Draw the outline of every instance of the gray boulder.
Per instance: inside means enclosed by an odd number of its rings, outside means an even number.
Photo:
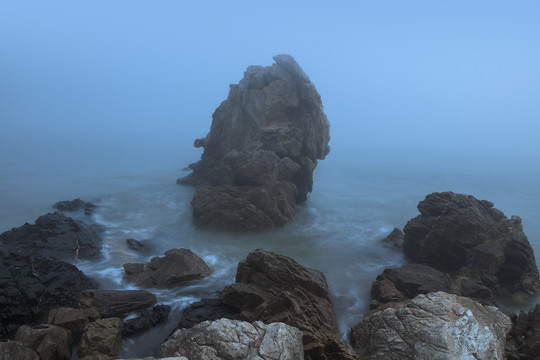
[[[29,348],[24,346],[21,342],[17,341],[8,341],[4,342],[0,342],[0,359],[5,360],[41,360],[37,353],[33,350]]]
[[[303,360],[302,332],[296,328],[287,325],[283,323],[271,323],[267,325],[261,322],[251,323],[226,319],[221,319],[214,321],[207,321],[200,323],[189,329],[178,329],[162,346],[163,356],[184,356],[190,359],[235,359],[258,360]]]
[[[484,200],[480,201],[472,196],[447,192],[429,194],[417,207],[421,214],[408,222],[404,229],[405,235],[403,249],[406,255],[416,262],[429,265],[443,272],[452,272],[456,278],[464,278],[487,287],[495,294],[512,294],[516,293],[533,294],[538,292],[540,288],[539,276],[533,251],[522,229],[521,219],[514,215],[510,220],[500,211],[494,208],[492,203]]]
[[[250,66],[239,83],[231,86],[228,98],[214,112],[210,131],[205,138],[195,140],[195,147],[204,147],[204,152],[199,162],[189,165],[193,172],[177,181],[182,184],[205,185],[197,190],[192,202],[194,222],[212,227],[236,230],[258,230],[279,227],[291,221],[295,212],[295,203],[306,201],[308,193],[312,191],[313,173],[319,159],[324,159],[329,151],[329,123],[323,111],[320,96],[308,77],[290,55],[279,55],[274,57],[275,63],[270,67]]]
[[[504,349],[507,335],[512,325],[510,318],[495,307],[483,306],[468,298],[442,292],[436,292],[418,296],[414,299],[392,304],[385,308],[368,313],[364,319],[351,330],[351,341],[359,352],[361,358],[370,360],[432,359],[472,360],[477,359],[504,359]]]

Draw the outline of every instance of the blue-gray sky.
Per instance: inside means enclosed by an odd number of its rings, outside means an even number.
[[[212,112],[228,94],[228,84],[239,82],[248,64],[271,65],[274,54],[287,53],[293,55],[318,88],[330,122],[333,154],[344,156],[348,151],[359,156],[372,156],[376,153],[400,154],[409,150],[426,154],[462,155],[468,153],[497,157],[538,159],[540,152],[540,3],[533,1],[379,1],[375,2],[353,1],[328,2],[324,1],[64,1],[0,1],[0,149],[4,157],[15,156],[22,147],[33,151],[53,147],[61,151],[82,152],[80,148],[107,147],[110,158],[135,149],[157,154],[174,151],[193,152],[194,161],[199,153],[191,148],[193,139],[207,134]]]

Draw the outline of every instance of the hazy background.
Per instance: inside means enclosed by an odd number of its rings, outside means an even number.
[[[32,204],[29,198],[40,197],[44,203],[76,197],[85,189],[94,188],[96,193],[111,186],[129,187],[130,179],[166,169],[180,169],[201,155],[192,145],[195,138],[207,135],[213,110],[227,97],[229,83],[239,82],[246,67],[252,64],[271,65],[274,54],[291,53],[319,89],[331,127],[331,162],[354,165],[356,160],[405,165],[412,168],[468,169],[524,173],[523,178],[536,176],[540,155],[540,5],[535,1],[526,2],[470,1],[437,2],[427,1],[341,2],[304,1],[300,2],[206,1],[0,1],[0,215],[5,229],[16,206]],[[116,173],[116,180],[108,180],[104,173]]]

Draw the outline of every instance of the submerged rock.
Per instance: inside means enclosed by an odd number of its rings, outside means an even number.
[[[209,275],[211,271],[207,264],[198,256],[188,249],[172,249],[165,252],[165,257],[153,257],[150,262],[145,264],[139,263],[129,263],[124,265],[125,272],[124,279],[129,282],[134,282],[137,286],[148,287],[163,288],[177,286],[185,282],[192,280],[201,279]]]
[[[468,298],[440,292],[420,295],[411,300],[392,304],[383,309],[368,313],[364,319],[351,330],[351,342],[359,351],[361,359],[380,360],[423,359],[504,359],[504,350],[506,335],[511,327],[511,319],[495,307],[483,306]]]
[[[313,173],[319,159],[324,159],[329,151],[329,124],[323,109],[320,96],[308,77],[290,55],[279,55],[274,57],[275,63],[270,67],[250,66],[239,83],[231,86],[228,98],[214,111],[211,129],[206,138],[195,140],[195,147],[204,147],[204,152],[200,161],[189,166],[194,172],[177,181],[182,184],[205,185],[198,188],[192,202],[194,219],[196,223],[217,228],[237,230],[255,230],[279,227],[291,221],[295,212],[295,203],[305,201],[308,193],[312,191]]]
[[[404,237],[404,233],[398,228],[394,228],[392,232],[387,236],[383,239],[381,241],[384,246],[391,248],[395,250],[401,250],[403,245]]]
[[[221,319],[214,321],[207,321],[200,323],[189,329],[178,329],[162,346],[163,356],[185,356],[190,359],[235,359],[258,360],[303,360],[302,332],[296,328],[282,323],[275,323],[265,324],[261,322],[250,323],[226,319]]]
[[[31,253],[38,253],[44,256],[60,260],[71,261],[75,259],[95,259],[101,256],[102,239],[94,228],[80,221],[75,220],[60,213],[55,212],[41,216],[36,220],[34,225],[26,224],[18,228],[14,228],[1,234],[0,235],[0,245],[23,250],[26,250]]]
[[[494,208],[491,202],[478,200],[472,196],[447,192],[429,194],[417,207],[421,214],[408,222],[404,229],[405,235],[403,249],[406,255],[416,262],[429,265],[441,271],[450,272],[457,278],[465,279],[490,289],[496,294],[512,294],[517,292],[529,294],[537,293],[540,288],[539,276],[533,251],[522,229],[520,217],[514,216],[509,220],[501,211]]]

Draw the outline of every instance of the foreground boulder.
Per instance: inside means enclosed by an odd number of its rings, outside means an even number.
[[[72,265],[62,261],[54,260],[28,250],[13,248],[4,244],[0,250],[0,317],[1,321],[0,338],[8,337],[21,325],[32,322],[38,322],[48,314],[49,310],[63,306],[72,307],[76,306],[81,291],[88,289],[95,288],[97,284]]]
[[[153,306],[157,302],[157,298],[152,293],[141,290],[98,290],[94,289],[81,292],[80,296],[79,307],[83,309],[90,309],[95,308],[102,318],[109,318],[122,316],[137,311],[146,309]]]
[[[94,308],[83,309],[77,308],[63,307],[61,308],[53,309],[49,311],[47,322],[49,324],[58,326],[69,330],[75,334],[82,333],[88,323],[101,317],[98,311]]]
[[[14,248],[40,254],[46,257],[67,261],[72,261],[75,259],[95,259],[101,256],[101,252],[102,240],[95,228],[80,221],[75,220],[60,213],[49,213],[38,218],[33,226],[27,223],[20,227],[5,232],[0,235],[0,244]]]
[[[80,343],[78,353],[80,360],[109,359],[116,359],[122,343],[122,320],[118,318],[109,318],[105,319],[100,319],[87,325]]]
[[[429,194],[417,207],[421,214],[408,222],[404,229],[405,235],[403,249],[406,255],[416,262],[429,265],[443,272],[451,272],[457,278],[464,278],[488,288],[495,294],[509,294],[518,293],[532,294],[537,293],[540,288],[539,276],[533,251],[522,229],[520,217],[514,216],[510,219],[506,218],[502,212],[494,208],[492,203],[484,200],[480,201],[472,196],[448,192]]]
[[[384,309],[368,313],[364,319],[351,330],[351,341],[358,350],[362,359],[380,360],[422,359],[504,359],[504,348],[507,334],[511,327],[511,319],[495,307],[483,306],[468,298],[440,292],[420,295],[413,299],[394,304]]]
[[[0,342],[0,358],[3,360],[41,360],[37,353],[33,350],[29,348],[24,346],[21,342],[17,341],[8,341],[4,342]]]
[[[190,359],[235,359],[258,360],[303,360],[302,332],[296,328],[287,325],[283,323],[271,323],[267,325],[261,322],[250,323],[226,319],[221,319],[214,321],[207,321],[200,323],[189,329],[178,329],[162,346],[163,356],[184,356]]]
[[[179,285],[187,281],[192,280],[201,279],[209,275],[211,271],[207,264],[198,256],[188,249],[172,249],[165,252],[165,257],[153,257],[150,262],[145,264],[139,263],[130,263],[124,265],[125,274],[124,279],[129,282],[133,282],[138,286],[146,287],[165,288]]]
[[[229,317],[226,312],[232,309],[231,316],[235,318],[240,318],[249,322],[260,321],[265,323],[280,322],[299,328],[303,333],[304,355],[306,359],[354,359],[355,355],[351,348],[337,339],[338,326],[332,299],[322,272],[304,267],[288,257],[261,249],[257,249],[249,254],[245,260],[239,263],[236,275],[236,283],[225,288],[220,294],[221,306],[216,312],[208,311],[208,306],[197,307],[193,309],[199,316],[204,313]],[[184,313],[186,318],[193,320],[197,319],[196,315]]]
[[[45,325],[32,326],[23,326],[19,328],[15,336],[15,340],[19,341],[26,347],[34,350],[39,356],[40,360],[46,360],[71,359],[72,334],[69,330],[53,325]]]
[[[199,186],[192,202],[194,219],[196,223],[213,227],[236,230],[255,230],[279,227],[291,221],[295,212],[295,203],[305,201],[308,193],[312,191],[313,180],[312,175],[319,159],[324,159],[329,151],[329,124],[323,109],[320,96],[308,77],[290,55],[274,56],[275,64],[269,67],[249,66],[239,84],[232,85],[227,99],[214,111],[211,129],[206,138],[195,140],[195,146],[205,148],[200,161],[189,166],[194,171],[177,182]]]

